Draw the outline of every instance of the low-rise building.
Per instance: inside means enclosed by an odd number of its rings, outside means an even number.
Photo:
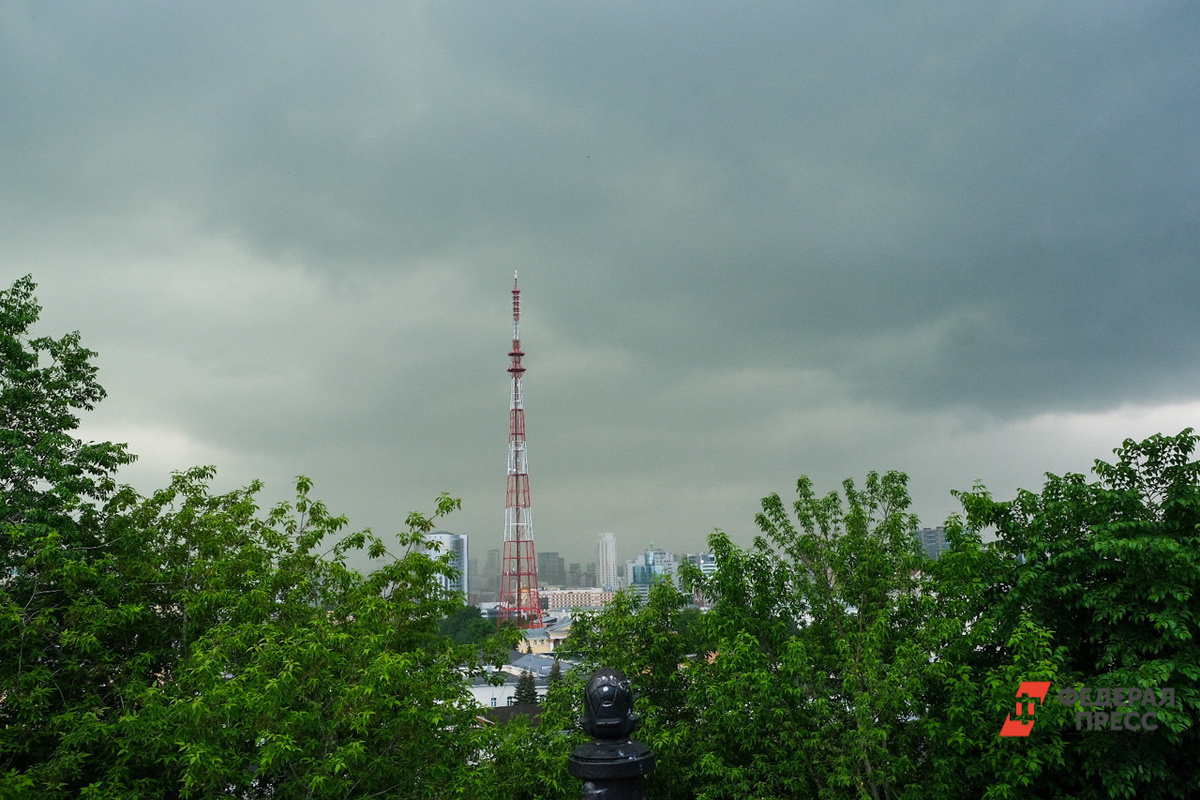
[[[597,609],[601,608],[611,602],[616,592],[611,589],[591,588],[572,588],[574,589],[548,590],[541,592],[542,598],[547,601],[547,610]]]

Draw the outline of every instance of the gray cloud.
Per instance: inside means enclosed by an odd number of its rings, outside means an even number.
[[[468,498],[461,526],[499,538],[504,431],[507,288],[513,268],[524,276],[531,445],[539,520],[581,556],[599,529],[621,527],[633,539],[695,541],[714,525],[746,527],[758,497],[810,471],[831,482],[872,467],[909,469],[925,513],[944,514],[950,482],[1033,480],[1048,466],[996,446],[1006,435],[1046,437],[1035,421],[1075,413],[1107,429],[1115,409],[1134,425],[1165,417],[1131,412],[1198,400],[1200,147],[1194,120],[1200,89],[1194,66],[1200,12],[1184,4],[1011,4],[986,10],[932,2],[884,8],[862,4],[412,4],[167,6],[128,1],[87,7],[10,3],[0,9],[0,257],[15,276],[30,270],[41,283],[47,327],[80,328],[97,351],[110,395],[95,424],[142,438],[145,480],[171,457],[224,457],[235,479],[260,474],[277,485],[304,470],[379,527],[445,487]],[[1078,433],[1061,447],[1077,470],[1105,452],[1083,451]]]

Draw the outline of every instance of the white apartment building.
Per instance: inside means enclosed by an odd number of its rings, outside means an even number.
[[[616,590],[620,588],[617,573],[618,564],[615,533],[609,532],[599,533],[597,544],[596,573],[596,583],[599,588]]]
[[[469,595],[468,576],[469,550],[469,543],[468,536],[442,531],[436,531],[426,536],[427,545],[436,545],[436,547],[428,546],[424,549],[428,554],[435,557],[447,554],[451,554],[451,564],[458,572],[458,577],[451,579],[444,577],[439,578],[444,589],[461,594],[465,603]]]

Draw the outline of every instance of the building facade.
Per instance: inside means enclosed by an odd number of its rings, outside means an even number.
[[[619,589],[620,585],[617,570],[617,554],[615,533],[611,532],[599,533],[597,544],[596,577],[596,586],[603,589]]]
[[[603,607],[611,602],[616,592],[612,589],[592,588],[576,588],[572,589],[547,590],[542,593],[542,598],[547,601],[548,610],[594,609]]]
[[[677,586],[677,575],[679,560],[677,556],[659,548],[654,548],[651,542],[651,547],[636,558],[626,562],[626,575],[630,586],[643,596],[648,595],[650,585],[659,581],[668,581]]]
[[[946,538],[945,528],[939,527],[937,528],[923,528],[919,530],[917,535],[926,557],[935,560],[939,557],[941,553],[949,549],[949,545]]]
[[[469,536],[442,531],[436,531],[426,536],[425,552],[434,558],[447,554],[451,556],[451,566],[459,573],[453,578],[441,576],[440,581],[444,589],[460,594],[465,602],[469,599]]]
[[[537,552],[539,581],[541,585],[548,586],[564,587],[567,583],[565,561],[557,552],[547,551]]]

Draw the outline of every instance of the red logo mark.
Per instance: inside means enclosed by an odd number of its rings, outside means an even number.
[[[1015,712],[1018,717],[1028,717],[1028,719],[1014,719],[1012,714],[1007,715],[999,736],[1004,737],[1024,737],[1029,736],[1034,722],[1033,718],[1037,706],[1042,704],[1049,690],[1050,682],[1022,682],[1017,690]]]

